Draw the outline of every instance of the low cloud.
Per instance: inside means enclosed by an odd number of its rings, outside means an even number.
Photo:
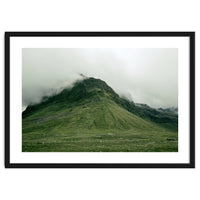
[[[40,102],[43,96],[50,95],[61,90],[64,87],[70,87],[77,80],[82,78],[79,74],[83,74],[89,77],[93,77],[102,79],[120,95],[139,103],[145,103],[153,107],[167,107],[178,106],[178,49],[135,49],[127,48],[115,49],[111,48],[103,49],[86,49],[82,48],[72,49],[61,49],[51,48],[47,49],[25,48],[22,53],[22,70],[23,74],[22,91],[22,103],[24,109],[27,105]]]

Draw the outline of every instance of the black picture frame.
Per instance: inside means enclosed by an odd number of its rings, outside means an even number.
[[[195,32],[5,32],[5,168],[195,168]],[[189,99],[190,103],[189,110],[190,108],[190,135],[189,144],[190,154],[189,163],[11,163],[10,160],[10,39],[13,37],[75,37],[139,37],[189,37],[189,46],[190,64],[189,62],[190,72],[189,76],[190,78],[190,95]]]

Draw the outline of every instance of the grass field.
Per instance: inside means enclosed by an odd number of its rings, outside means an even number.
[[[81,130],[74,133],[70,132],[66,133],[57,133],[41,134],[39,133],[23,134],[23,144],[22,148],[23,152],[78,152],[178,152],[178,142],[177,133],[169,132],[158,132],[144,131],[139,133],[132,131],[123,132],[119,133],[115,132],[103,132],[105,133],[95,132],[87,133],[87,131],[83,132]]]

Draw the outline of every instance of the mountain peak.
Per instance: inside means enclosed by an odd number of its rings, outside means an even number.
[[[83,98],[87,98],[92,96],[101,97],[105,96],[110,97],[119,97],[111,87],[107,85],[108,84],[100,79],[94,78],[92,77],[88,77],[80,81],[75,82],[74,87],[71,89],[70,94],[73,96],[77,96],[76,100],[82,99]]]
[[[86,85],[84,86],[93,87],[101,87],[105,88],[107,87],[111,88],[106,84],[106,82],[100,79],[92,77],[88,77],[84,76],[84,77],[85,78],[80,81],[75,82],[75,85],[81,84],[79,83]]]

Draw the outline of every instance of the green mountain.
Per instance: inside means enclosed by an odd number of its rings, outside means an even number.
[[[22,114],[22,150],[25,151],[98,151],[177,151],[178,147],[177,140],[178,115],[174,113],[152,108],[143,104],[138,104],[119,97],[117,93],[102,80],[93,78],[85,78],[84,80],[76,82],[71,89],[65,89],[61,92],[50,97],[44,97],[41,103],[28,106]]]

